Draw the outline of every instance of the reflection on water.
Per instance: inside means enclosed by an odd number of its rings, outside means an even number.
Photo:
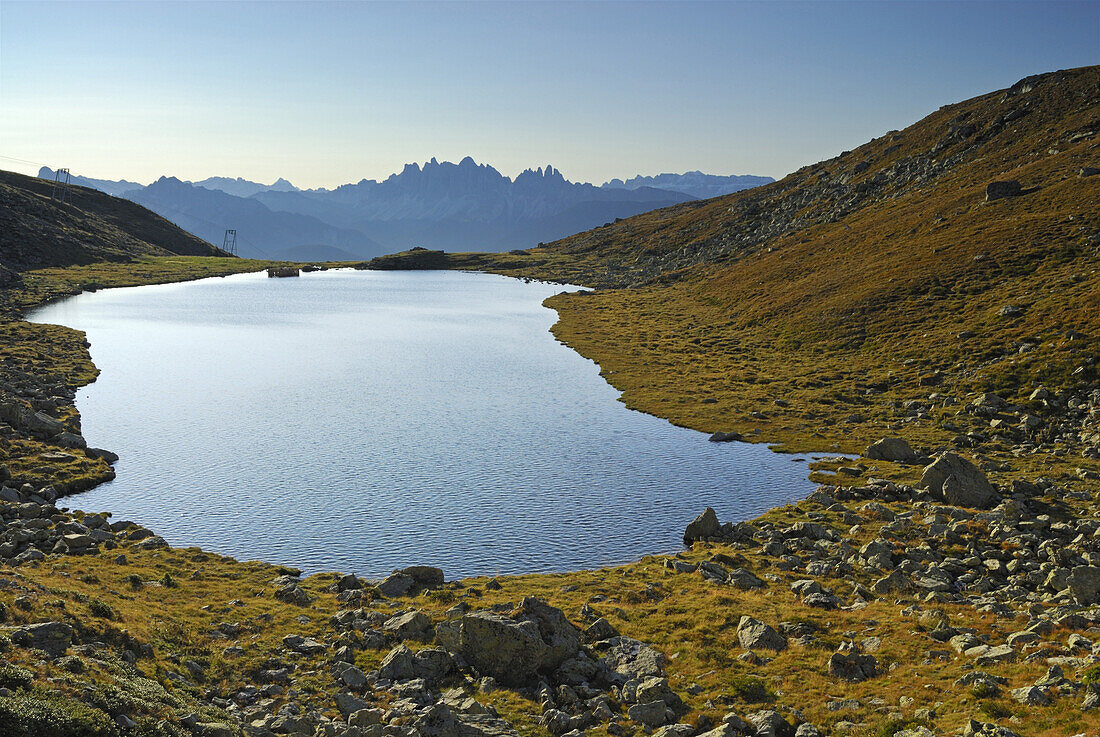
[[[805,466],[757,445],[708,443],[703,435],[624,408],[595,365],[557,342],[548,331],[556,317],[540,303],[562,287],[488,275],[444,272],[371,272],[329,271],[284,280],[245,275],[181,284],[108,290],[76,297],[40,310],[30,318],[86,330],[101,377],[77,395],[88,443],[118,452],[117,480],[65,501],[84,510],[107,510],[149,526],[175,545],[194,545],[244,559],[262,559],[301,567],[378,575],[414,562],[442,566],[449,576],[575,569],[632,560],[643,554],[677,550],[684,526],[708,504],[724,519],[744,519],[809,492]]]

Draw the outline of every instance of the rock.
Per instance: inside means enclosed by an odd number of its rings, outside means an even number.
[[[748,716],[748,721],[756,727],[756,737],[794,737],[795,729],[779,712],[772,710],[762,710]]]
[[[583,642],[588,643],[593,643],[617,637],[619,634],[611,624],[604,618],[600,617],[591,624],[584,632],[582,638]]]
[[[654,701],[630,706],[627,711],[627,716],[632,720],[648,727],[657,727],[665,724],[667,720],[666,716],[668,709],[664,701],[660,700]]]
[[[778,651],[786,649],[787,643],[785,638],[769,625],[749,616],[742,616],[737,629],[738,640],[743,648],[751,650],[761,648]]]
[[[902,463],[912,463],[918,460],[919,456],[903,438],[884,438],[868,447],[864,455],[867,459],[890,461]]]
[[[487,611],[480,611],[464,615],[459,622],[457,649],[471,666],[484,675],[488,675],[507,685],[521,685],[532,681],[539,671],[553,670],[580,651],[581,632],[567,620],[563,612],[537,599],[526,597],[515,619]]]
[[[390,651],[383,660],[379,668],[379,677],[393,681],[404,681],[418,677],[415,654],[405,645],[399,645]]]
[[[663,675],[664,656],[646,644],[634,639],[620,636],[609,641],[609,646],[599,661],[609,674],[609,678],[620,685],[628,680]]]
[[[310,655],[323,652],[327,649],[326,645],[312,638],[309,638],[298,635],[288,635],[283,638],[282,642],[285,647],[293,651],[301,654]]]
[[[1035,686],[1024,687],[1011,690],[1012,698],[1019,703],[1031,706],[1048,706],[1052,703],[1050,697],[1041,689]]]
[[[300,606],[308,606],[312,601],[311,597],[302,589],[299,586],[297,581],[287,576],[283,576],[276,580],[277,589],[274,594],[275,599]],[[146,538],[148,540],[154,538]]]
[[[915,586],[910,578],[903,572],[899,569],[896,569],[888,575],[876,581],[871,585],[871,589],[875,594],[882,595],[892,593],[903,593],[913,591]]]
[[[431,629],[431,621],[422,611],[416,610],[392,617],[383,624],[382,628],[400,640],[427,640],[431,639],[430,633]]]
[[[366,676],[361,669],[352,665],[348,665],[342,668],[338,678],[345,685],[354,689],[359,689],[368,683]]]
[[[398,572],[392,574],[377,584],[376,588],[381,595],[387,598],[394,598],[406,595],[415,587],[416,581],[413,577],[403,573]]]
[[[429,648],[418,651],[415,656],[415,666],[416,676],[423,679],[430,684],[436,684],[451,676],[457,669],[453,658],[449,652],[441,648]]]
[[[707,438],[711,442],[716,442],[721,443],[739,441],[743,439],[743,436],[737,432],[715,432]]]
[[[85,449],[87,446],[86,440],[80,435],[69,432],[62,432],[54,438],[54,442],[62,447],[70,449]]]
[[[1022,195],[1022,188],[1019,182],[1015,180],[1005,180],[1001,181],[994,181],[987,185],[986,192],[985,202],[990,202],[1006,198],[1016,197]]]
[[[1019,735],[1004,727],[991,723],[985,723],[971,719],[964,728],[962,733],[963,737],[1020,737]]]
[[[1076,566],[1071,570],[1067,579],[1067,586],[1074,600],[1078,605],[1085,606],[1100,603],[1100,566]]]
[[[60,435],[65,429],[63,423],[43,412],[39,411],[27,415],[24,419],[24,426],[29,432],[52,436]]]
[[[341,714],[348,718],[351,715],[371,708],[371,704],[351,694],[343,692],[338,692],[334,697],[334,702]]]
[[[853,682],[860,682],[878,675],[877,662],[874,656],[862,654],[854,651],[842,652],[838,651],[831,656],[828,665],[828,672],[830,676]]]
[[[687,526],[683,538],[686,545],[690,545],[696,541],[717,539],[721,533],[721,525],[713,508],[708,508]]]
[[[925,467],[919,486],[927,490],[935,497],[955,506],[985,509],[993,506],[998,500],[999,495],[980,470],[967,460],[952,452],[945,452],[937,456],[933,463]]]
[[[119,456],[116,454],[108,450],[89,447],[85,449],[86,455],[92,458],[96,458],[104,460],[109,464],[114,464],[119,460]]]
[[[728,581],[731,585],[739,589],[747,590],[763,588],[767,585],[752,572],[742,568],[738,568],[730,571]]]
[[[1015,662],[1017,658],[1017,653],[1012,647],[1006,644],[990,648],[979,654],[975,659],[975,665],[982,667],[993,664],[1004,662]]]
[[[74,628],[67,624],[55,621],[22,626],[9,632],[12,643],[20,647],[42,650],[55,658],[63,655],[71,643]]]
[[[440,568],[428,566],[411,566],[401,569],[398,573],[411,577],[414,581],[416,586],[420,588],[432,588],[444,585],[444,572]]]

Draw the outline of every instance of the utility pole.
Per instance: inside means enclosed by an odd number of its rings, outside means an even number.
[[[55,173],[55,178],[51,194],[51,199],[66,203],[68,199],[70,180],[70,172],[68,168],[60,168]]]
[[[237,244],[237,231],[234,229],[226,229],[224,237],[222,250],[236,256]]]

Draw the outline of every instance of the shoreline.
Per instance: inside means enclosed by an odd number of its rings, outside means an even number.
[[[600,563],[588,562],[560,568],[528,569],[506,572],[500,570],[471,572],[462,575],[462,579],[504,576],[549,575],[566,575],[585,571],[619,567],[637,564],[643,558],[657,556],[671,556],[683,551],[683,546],[676,549],[651,550]],[[101,287],[59,295],[49,300],[25,308],[19,319],[38,325],[52,325],[77,332],[83,332],[61,324],[26,320],[36,311],[63,300],[105,289],[117,289],[178,284],[205,279],[224,278],[241,274],[254,274],[262,272],[265,267],[259,267],[253,271],[195,277],[176,281],[159,281],[148,283]],[[754,445],[765,444],[770,452],[807,463],[805,478],[806,493],[768,506],[763,513],[797,502],[812,493],[816,484],[808,478],[814,472],[810,469],[816,462],[808,456],[813,455],[825,456],[836,455],[823,450],[812,453],[796,453],[775,449],[765,440],[747,438],[736,441]],[[114,517],[114,510],[107,509],[91,511],[80,509],[78,497],[114,479],[113,473],[85,488],[68,490],[54,499],[46,499],[60,504],[63,500],[73,506],[60,508],[64,512],[77,511],[83,514],[106,514]],[[208,548],[202,548],[207,552],[237,560],[263,562],[273,566],[290,566],[303,571],[304,575],[328,574],[335,571],[326,568],[314,568],[301,564],[293,564],[279,558],[238,558],[231,553]],[[535,281],[580,290],[589,288],[560,281],[533,279],[490,271],[474,270],[458,270],[527,281]],[[590,358],[578,353],[554,334],[561,320],[560,314],[555,310],[555,321],[548,331],[555,342],[599,368],[599,364]],[[676,427],[699,433],[698,442],[707,442],[707,434],[690,427],[674,424],[666,418],[633,408],[624,407],[627,411],[638,412]],[[406,561],[407,565],[429,564],[437,562],[413,557]],[[180,540],[170,545],[181,548],[190,547],[187,540]],[[758,517],[761,513],[745,514],[741,521],[747,522]],[[543,307],[554,310],[544,303],[559,295],[553,295],[543,301]],[[600,379],[612,386],[601,370]],[[696,510],[684,520],[684,525],[696,514]],[[334,269],[351,269],[355,268],[341,265]],[[388,575],[379,572],[377,581]],[[456,269],[438,269],[444,272],[452,272]],[[107,447],[106,451],[113,454],[113,449]],[[159,534],[154,523],[151,528]],[[575,291],[560,294],[582,293]],[[806,458],[794,458],[803,454]],[[138,524],[146,527],[139,519]],[[95,371],[98,376],[99,370],[96,366]],[[724,439],[715,442],[729,442]]]
[[[692,547],[593,570],[446,580],[441,570],[415,565],[375,582],[328,572],[305,577],[297,570],[260,561],[242,561],[194,548],[173,548],[148,529],[81,512],[62,514],[52,505],[0,502],[5,540],[24,539],[23,560],[0,563],[0,577],[22,595],[0,591],[13,666],[42,679],[73,659],[115,689],[132,689],[133,670],[103,671],[97,662],[130,662],[140,672],[147,699],[98,713],[157,726],[159,733],[264,737],[292,733],[291,724],[336,735],[440,735],[437,719],[463,734],[499,737],[580,731],[593,737],[755,735],[864,735],[922,728],[933,734],[999,735],[994,724],[1022,725],[1040,737],[1087,734],[1100,694],[1090,680],[1100,667],[1100,601],[1090,602],[1100,524],[1095,512],[1095,479],[1029,478],[992,470],[995,497],[969,497],[985,508],[957,506],[931,481],[920,449],[899,462],[862,456],[828,477],[838,482],[737,525],[704,513],[685,530]],[[41,350],[84,352],[62,372],[67,378],[93,376],[86,352],[69,333],[32,326],[49,335]],[[49,706],[55,722],[88,699],[79,689]],[[504,647],[520,647],[522,667],[489,656]],[[47,659],[37,654],[48,632],[65,640]],[[0,723],[8,706],[37,698],[0,692]],[[987,476],[975,467],[960,466],[972,492]],[[541,633],[537,639],[511,639],[534,625]],[[1057,540],[1057,557],[1048,561],[1045,540]],[[565,661],[545,658],[560,644]],[[68,673],[53,688],[85,677]]]

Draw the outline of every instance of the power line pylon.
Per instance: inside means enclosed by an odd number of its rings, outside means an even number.
[[[61,168],[56,171],[53,187],[51,193],[51,199],[66,203],[69,197],[70,173],[69,168]]]

